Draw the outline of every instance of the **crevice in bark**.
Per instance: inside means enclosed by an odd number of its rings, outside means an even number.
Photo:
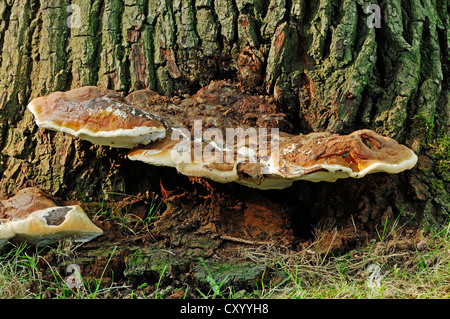
[[[129,56],[126,54],[127,52],[125,45],[127,43],[127,39],[124,39],[123,30],[123,16],[125,12],[125,4],[124,2],[121,8],[121,12],[118,16],[119,22],[118,20],[119,29],[118,42],[120,47],[118,59],[120,62],[120,70],[123,81],[123,86],[122,90],[124,93],[128,93],[130,89],[131,85],[130,80],[130,63]]]
[[[14,38],[9,39],[12,43],[5,43],[5,38],[3,38],[3,46],[10,45],[18,50],[13,54],[18,54],[13,61],[18,63],[7,66],[14,70],[3,76],[11,78],[11,82],[7,83],[6,89],[0,101],[3,104],[2,109],[3,117],[7,126],[6,130],[8,131],[16,127],[17,123],[21,120],[25,109],[31,86],[31,55],[34,27],[32,27],[32,23],[37,14],[39,8],[39,4],[36,0],[29,3],[24,3],[24,11],[22,14],[23,19],[18,18],[17,22],[18,26],[17,34],[11,36]],[[8,134],[2,139],[6,141]],[[11,7],[10,16],[14,8]],[[10,54],[14,51],[8,52],[5,54]],[[19,5],[21,4],[14,3],[13,5]],[[5,50],[1,52],[4,54]],[[1,79],[0,86],[1,88]]]
[[[9,26],[9,21],[11,13],[12,5],[9,5],[5,0],[4,3],[4,12],[3,10],[2,15],[0,18],[1,23],[0,26],[2,27],[0,30],[0,48],[3,48],[4,38],[5,33]],[[2,65],[2,58],[0,54],[0,69]]]
[[[328,21],[325,26],[326,29],[323,41],[321,59],[325,60],[330,57],[332,40],[333,40],[333,33],[336,28],[337,24],[336,21],[340,21],[338,17],[340,10],[336,10],[341,6],[335,6],[332,1],[328,4],[331,8],[329,14],[325,14],[326,18],[324,19],[328,20]],[[321,22],[323,23],[322,21],[323,17],[321,17]],[[333,68],[334,70],[334,65]]]
[[[102,42],[102,19],[98,17],[102,17],[105,9],[105,4],[103,0],[99,0],[98,11],[94,13],[95,15],[94,23],[93,25],[94,35],[93,39],[94,49],[92,54],[94,58],[93,65],[93,78],[92,82],[97,84],[99,80],[99,73],[101,62],[101,53],[103,49]]]
[[[170,21],[174,24],[173,26],[173,30],[174,30],[172,34],[173,38],[173,42],[174,46],[178,43],[178,33],[176,30],[175,23],[175,11],[173,7],[173,3],[172,0],[167,0],[167,14],[172,17]],[[192,8],[194,17],[197,17],[197,8],[195,5],[195,0],[190,0],[190,7]],[[194,26],[194,30],[193,30],[199,41],[199,45],[201,45],[201,41],[202,41],[198,34],[197,29],[197,25],[196,23],[197,19],[195,19]]]
[[[354,45],[353,50],[356,54],[360,51],[362,47],[366,37],[369,31],[367,25],[367,18],[365,12],[365,8],[361,5],[357,4],[356,7],[357,12],[356,25],[356,31]],[[377,30],[378,29],[375,29],[375,34]]]
[[[63,72],[65,81],[64,82],[59,85],[61,85],[60,90],[68,90],[70,89],[70,85],[72,82],[73,76],[71,70],[71,66],[69,62],[69,58],[70,54],[69,49],[69,40],[71,36],[71,30],[69,27],[65,34],[65,37],[63,43],[64,60],[64,64],[63,69],[59,72]]]
[[[224,54],[223,49],[224,51],[224,46],[222,34],[222,27],[219,20],[218,16],[215,10],[215,5],[214,0],[211,1],[211,6],[209,9],[215,25],[217,26],[217,40],[219,56],[221,57]]]
[[[291,22],[291,16],[292,4],[292,0],[286,0],[286,10],[285,14],[283,18],[279,23],[278,25],[284,22],[285,21],[287,21],[289,25]]]
[[[421,41],[423,48],[420,52],[421,56],[420,61],[421,61],[420,70],[420,79],[418,85],[419,89],[424,81],[428,78],[432,76],[433,64],[441,62],[439,61],[430,61],[430,53],[429,51],[433,49],[431,45],[431,39],[432,35],[430,31],[430,24],[428,19],[423,24],[423,29],[422,34]]]
[[[402,9],[399,13],[402,19],[403,29],[402,37],[406,40],[406,42],[410,44],[412,43],[413,33],[411,29],[407,27],[406,29],[405,26],[411,26],[411,24],[414,20],[413,13],[412,14],[411,2],[413,1],[407,0],[396,0],[396,2],[399,2],[398,6]]]
[[[142,33],[141,35],[143,43],[143,47],[146,61],[147,65],[148,78],[147,79],[147,88],[152,90],[156,90],[156,77],[157,79],[156,69],[154,64],[155,58],[155,51],[153,46],[154,40],[154,27],[155,29],[154,23],[148,23],[148,17],[150,12],[149,9],[149,5],[147,1],[144,1],[143,9],[144,19],[142,26]]]
[[[318,7],[318,2],[316,1],[308,1],[306,0],[304,6],[303,21],[303,25],[307,26],[311,26],[312,21],[314,17],[317,13]]]
[[[382,25],[380,29],[375,29],[375,40],[378,44],[376,50],[377,59],[375,63],[375,71],[377,75],[376,78],[376,84],[381,88],[386,88],[388,84],[386,80],[387,80],[387,74],[386,67],[383,56],[384,54],[383,44],[385,40],[382,35],[387,31],[382,31],[385,27]],[[370,118],[373,119],[375,115],[372,111]],[[373,108],[374,112],[377,108]]]
[[[239,12],[236,1],[238,0],[231,0],[231,9],[233,10],[234,14],[233,24],[234,26],[234,35],[232,39],[232,43],[237,43],[238,39],[238,22]]]

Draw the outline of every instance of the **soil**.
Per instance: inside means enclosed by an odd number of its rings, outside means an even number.
[[[123,287],[119,289],[113,289],[101,298],[129,298],[133,295],[154,298],[199,298],[212,293],[213,283],[223,283],[222,291],[229,291],[226,287],[232,287],[234,293],[243,293],[248,296],[255,292],[261,281],[282,281],[283,277],[274,267],[274,261],[267,263],[254,262],[243,251],[260,247],[272,247],[291,252],[300,252],[306,250],[331,257],[344,254],[359,247],[365,247],[370,240],[378,240],[383,227],[379,216],[371,215],[364,206],[353,207],[352,199],[380,184],[389,184],[387,176],[369,176],[364,182],[349,180],[334,183],[316,184],[305,182],[282,191],[260,191],[233,184],[220,184],[201,179],[189,178],[177,174],[169,169],[162,169],[159,190],[157,194],[149,192],[132,196],[117,196],[106,204],[102,202],[78,203],[93,214],[93,222],[105,231],[103,235],[73,249],[64,257],[55,249],[56,245],[41,250],[38,266],[48,287],[34,287],[35,292],[49,290],[45,297],[52,298],[58,293],[52,288],[55,278],[50,266],[55,267],[67,279],[71,274],[68,270],[68,265],[78,265],[83,279],[93,278],[101,282],[100,288]],[[401,249],[414,250],[414,242],[419,242],[417,230],[406,226],[402,231],[403,239],[389,245],[402,245]],[[318,214],[316,210],[327,197],[334,198],[333,188],[347,188],[348,197],[326,204],[328,211]],[[160,205],[149,215],[150,208],[156,203]],[[304,196],[296,193],[304,188]],[[61,204],[75,204],[72,200]]]

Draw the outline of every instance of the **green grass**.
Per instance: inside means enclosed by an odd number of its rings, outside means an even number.
[[[222,289],[222,287],[228,279],[229,275],[226,275],[224,279],[219,282],[217,282],[206,263],[203,259],[199,260],[199,261],[202,266],[206,271],[208,275],[207,276],[207,280],[210,286],[210,291],[206,294],[197,288],[197,292],[205,299],[214,299],[218,296],[223,299],[225,299],[226,298],[224,294],[225,293]]]
[[[314,250],[314,243],[300,251],[293,251],[281,246],[271,245],[263,245],[251,248],[242,247],[235,256],[266,265],[267,269],[257,281],[253,291],[237,291],[232,287],[224,285],[226,278],[220,282],[214,280],[214,275],[210,275],[210,291],[202,292],[195,287],[185,287],[184,297],[189,296],[188,290],[201,298],[281,298],[285,299],[308,298],[356,299],[363,298],[404,298],[438,299],[450,297],[450,225],[444,227],[438,232],[423,237],[421,245],[402,236],[402,225],[396,224],[397,218],[388,227],[385,222],[380,228],[379,237],[359,248],[342,255],[333,256],[328,250],[321,253]],[[162,298],[164,288],[162,278],[169,269],[164,269],[154,287],[140,287],[134,290],[127,286],[115,286],[105,287],[101,285],[107,266],[114,257],[116,249],[108,252],[106,265],[99,279],[78,277],[75,269],[71,273],[72,279],[77,279],[79,284],[75,287],[68,285],[67,266],[63,267],[76,255],[78,247],[69,241],[61,241],[58,246],[39,249],[23,245],[9,245],[0,252],[0,299],[16,298],[37,299],[45,298],[74,299],[88,299],[111,298],[111,292],[120,290],[122,292],[113,296],[132,298]],[[55,256],[51,262],[45,260],[41,249],[51,250]],[[142,293],[145,288],[150,288],[151,294]],[[42,272],[42,268],[47,269],[45,277]]]
[[[158,199],[158,195],[152,196],[148,211],[144,219],[131,213],[131,208],[133,201],[140,200],[138,196],[129,195],[125,193],[112,192],[108,192],[102,195],[98,195],[98,201],[89,205],[81,192],[78,188],[80,198],[83,203],[90,208],[87,213],[92,220],[107,219],[121,225],[124,233],[136,236],[143,231],[149,231],[148,227],[151,226],[154,221],[159,218],[158,213],[163,201]],[[120,203],[123,198],[131,199],[131,203],[123,206],[125,207],[118,207],[117,203]],[[115,196],[119,198],[119,200],[115,200]]]
[[[35,250],[30,253],[33,249],[24,243],[17,245],[10,245],[9,250],[1,252],[0,257],[0,299],[42,299],[50,296],[54,299],[94,299],[101,298],[110,288],[101,288],[101,281],[116,249],[115,248],[111,254],[102,273],[100,278],[94,279],[89,277],[85,278],[80,276],[75,267],[73,267],[73,271],[71,276],[67,277],[59,271],[57,266],[52,265],[41,256],[41,251]],[[43,260],[51,273],[51,279],[44,279],[38,265],[38,260]],[[57,258],[61,258],[60,262],[67,257],[59,247],[59,246],[68,244],[62,240],[54,251],[60,254]],[[76,277],[78,281],[72,281],[69,277]]]
[[[36,266],[36,256],[29,256],[25,251],[26,245],[22,244],[15,247],[15,248],[1,254],[0,257],[0,299],[13,298],[31,298],[35,297],[29,290],[30,283],[36,280],[40,280],[40,273]]]
[[[274,281],[264,287],[258,294],[261,298],[348,298],[356,299],[365,298],[417,298],[432,299],[450,298],[450,242],[449,227],[445,227],[439,234],[434,234],[427,239],[428,248],[420,250],[405,250],[392,248],[398,238],[394,239],[374,242],[365,249],[354,250],[342,256],[330,257],[324,264],[321,256],[301,252],[289,254],[267,248],[264,252],[260,250],[256,256],[265,260],[276,260],[285,279],[281,281]],[[367,269],[379,269],[378,280],[371,280],[373,273]]]

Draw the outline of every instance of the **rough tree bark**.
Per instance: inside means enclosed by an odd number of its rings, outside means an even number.
[[[450,210],[449,139],[449,93],[448,84],[450,37],[449,6],[446,0],[369,0],[314,0],[140,0],[136,1],[102,0],[0,0],[0,147],[1,195],[12,194],[25,185],[36,185],[51,194],[65,199],[78,198],[80,191],[86,199],[97,200],[100,193],[115,192],[159,191],[159,178],[168,171],[126,161],[123,151],[92,145],[63,134],[38,129],[25,105],[33,98],[57,90],[66,90],[84,85],[97,85],[127,93],[137,89],[150,88],[168,96],[194,93],[213,79],[236,78],[236,57],[246,45],[260,58],[263,66],[263,91],[274,96],[294,124],[294,131],[305,133],[328,130],[344,134],[360,128],[370,128],[408,145],[419,155],[419,163],[414,170],[395,176],[376,175],[355,181],[346,180],[330,184],[298,183],[282,194],[291,196],[287,202],[293,217],[291,223],[303,224],[328,217],[342,217],[364,227],[370,221],[380,226],[385,219],[395,220],[398,215],[424,228],[436,227],[443,223]],[[381,11],[381,28],[369,28],[367,22],[372,13],[365,10],[369,4],[379,4]],[[275,198],[281,193],[260,192],[258,196]],[[138,171],[141,178],[133,176]]]

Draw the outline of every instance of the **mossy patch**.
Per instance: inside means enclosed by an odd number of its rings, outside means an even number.
[[[144,284],[154,284],[162,280],[170,279],[175,274],[187,271],[188,261],[175,254],[175,253],[167,250],[155,249],[138,249],[127,258],[126,263],[126,268],[124,272],[124,275],[133,286],[138,286]]]
[[[198,286],[208,290],[210,288],[214,290],[220,288],[223,290],[230,286],[238,290],[244,289],[249,290],[253,290],[257,287],[257,283],[263,279],[267,266],[262,264],[258,264],[250,262],[235,263],[206,261],[201,260],[201,261],[193,266],[193,276]]]
[[[444,180],[450,181],[450,173],[449,175],[450,169],[450,136],[446,134],[443,134],[437,138],[436,138],[435,142],[432,146],[433,149],[437,158],[436,167],[437,172],[442,175]]]

